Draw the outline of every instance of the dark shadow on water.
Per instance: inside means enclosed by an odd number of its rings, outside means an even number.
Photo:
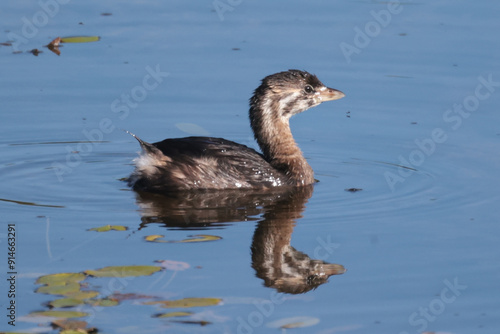
[[[342,265],[328,263],[321,260],[312,259],[304,253],[297,250],[290,245],[294,226],[297,220],[301,218],[307,202],[313,192],[313,186],[308,187],[280,189],[266,192],[237,190],[225,191],[208,191],[186,192],[165,195],[145,193],[136,193],[137,203],[141,209],[141,218],[140,229],[146,228],[150,224],[160,224],[164,227],[171,229],[198,230],[220,228],[234,222],[252,221],[259,221],[253,236],[251,247],[252,259],[252,266],[256,272],[256,276],[263,280],[265,286],[273,288],[279,292],[295,294],[308,292],[327,282],[330,276],[344,273],[345,269]]]

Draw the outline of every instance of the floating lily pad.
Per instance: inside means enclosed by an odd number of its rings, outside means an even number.
[[[29,316],[34,317],[42,316],[43,317],[64,318],[75,318],[88,316],[89,314],[84,312],[72,311],[41,311],[39,312],[33,312],[29,314]]]
[[[128,230],[128,227],[119,225],[105,225],[103,226],[89,229],[88,231],[105,232],[113,230],[120,231],[124,231]]]
[[[67,298],[63,298],[61,299],[57,299],[52,301],[48,303],[49,306],[53,308],[59,308],[72,307],[80,305],[84,303],[81,299]]]
[[[102,299],[92,299],[85,302],[88,304],[94,306],[106,307],[115,306],[119,304],[119,301],[115,299],[108,298],[104,298]]]
[[[222,239],[222,237],[211,235],[193,235],[189,236],[189,239],[185,239],[177,241],[173,240],[158,240],[164,237],[164,235],[150,235],[145,237],[145,241],[164,243],[183,243],[196,242],[200,242],[213,241]]]
[[[160,305],[164,308],[184,308],[197,307],[212,306],[217,305],[223,301],[219,298],[185,298],[183,299],[176,300],[156,301],[146,302],[143,304],[150,305]]]
[[[167,242],[163,240],[156,240],[164,237],[164,235],[150,235],[145,237],[145,240],[151,242]]]
[[[152,317],[161,318],[165,318],[178,317],[182,317],[189,316],[193,314],[192,312],[167,312],[169,313],[164,313],[156,314]]]
[[[96,270],[86,270],[84,273],[90,276],[101,277],[118,277],[147,276],[161,270],[162,268],[158,266],[110,266],[106,267]]]
[[[57,273],[59,274],[54,274],[42,276],[37,279],[36,284],[57,285],[65,285],[69,283],[70,282],[78,282],[83,281],[86,277],[84,274],[80,273]]]
[[[100,294],[96,291],[78,291],[78,292],[66,294],[67,297],[75,299],[84,300],[93,298]]]
[[[82,43],[95,42],[100,40],[100,37],[98,36],[76,36],[72,37],[62,37],[60,41],[60,42],[65,43]]]
[[[46,285],[39,287],[36,291],[36,293],[41,293],[55,295],[65,295],[78,292],[78,290],[79,292],[81,287],[79,283],[73,282],[69,282],[69,283],[62,285]]]
[[[200,242],[213,241],[222,239],[222,237],[211,235],[192,235],[191,237],[190,235],[190,239],[185,239],[178,242],[184,243],[193,242]]]

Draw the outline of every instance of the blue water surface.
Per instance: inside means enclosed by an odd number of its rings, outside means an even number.
[[[178,264],[150,276],[121,279],[87,277],[84,289],[99,291],[101,298],[117,293],[130,295],[113,307],[93,307],[87,304],[67,309],[88,313],[80,319],[104,333],[287,333],[498,333],[500,314],[499,292],[500,265],[500,130],[499,3],[490,1],[291,1],[281,2],[216,0],[212,2],[98,1],[3,1],[0,5],[0,99],[0,144],[2,281],[8,278],[7,223],[16,225],[16,297],[10,299],[2,283],[0,303],[4,314],[11,299],[17,303],[15,328],[2,313],[0,331],[57,333],[47,318],[30,316],[31,312],[48,310],[46,303],[62,296],[36,293],[38,277],[49,274],[82,271],[110,266],[155,265],[164,259]],[[326,85],[344,91],[346,98],[324,104],[291,119],[293,134],[319,179],[312,193],[287,201],[285,196],[254,199],[225,205],[242,194],[202,203],[187,200],[166,206],[162,200],[138,197],[122,180],[130,174],[140,146],[124,129],[150,142],[192,135],[223,137],[257,149],[247,119],[248,99],[263,77],[292,67],[315,73]],[[290,247],[311,259],[342,265],[348,270],[303,293],[285,292],[259,276],[254,256],[261,235],[291,237]],[[219,305],[166,309],[148,302],[184,298],[219,298]],[[44,47],[56,37],[100,36],[99,42],[62,44],[59,56]],[[203,234],[222,238],[206,242],[147,242],[145,236],[163,235],[162,241],[179,241]],[[108,224],[126,226],[128,231],[93,232],[87,230]],[[172,311],[190,311],[189,317],[158,318],[154,315]],[[43,51],[34,57],[33,48]]]

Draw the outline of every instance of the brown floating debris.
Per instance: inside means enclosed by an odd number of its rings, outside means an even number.
[[[43,52],[44,51],[39,50],[35,48],[35,49],[30,50],[29,52],[33,54],[34,56],[38,56],[39,54]]]
[[[56,38],[47,45],[49,47],[58,47],[60,45],[61,41],[61,37],[58,37]]]
[[[352,193],[357,192],[362,190],[364,189],[358,188],[349,188],[344,190],[348,192],[354,192]]]
[[[61,38],[59,37],[57,37],[47,45],[47,48],[59,56],[61,53],[59,49],[59,46],[61,42]]]
[[[197,321],[185,320],[187,321],[181,320],[172,320],[171,322],[179,323],[184,324],[193,324],[203,326],[210,325],[211,323],[212,322],[206,321]]]

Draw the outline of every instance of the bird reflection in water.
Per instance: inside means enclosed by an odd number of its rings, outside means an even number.
[[[242,190],[220,191],[198,191],[180,192],[169,194],[156,194],[141,192],[136,193],[138,204],[141,208],[141,219],[140,230],[150,224],[162,224],[165,228],[194,230],[211,229],[227,225],[228,223],[252,220],[259,220],[251,245],[252,265],[256,272],[256,276],[263,280],[265,286],[275,288],[278,292],[296,294],[307,292],[327,282],[330,276],[342,274],[346,271],[342,265],[328,263],[321,260],[312,259],[304,253],[297,250],[290,245],[293,229],[297,220],[301,218],[307,201],[312,196],[313,186],[293,188],[279,188],[272,191]]]

